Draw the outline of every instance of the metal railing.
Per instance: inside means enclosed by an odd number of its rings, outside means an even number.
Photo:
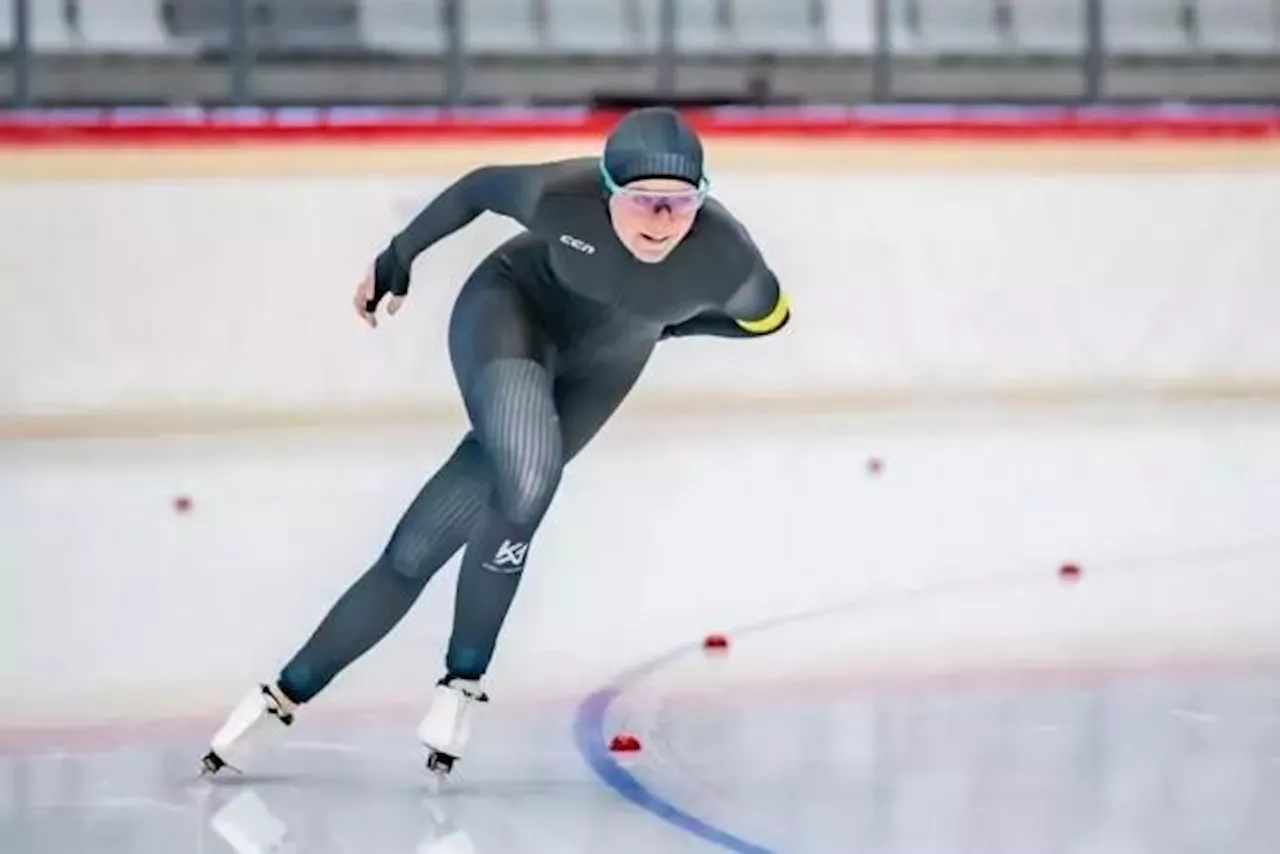
[[[600,77],[599,89],[620,88],[659,97],[680,94],[682,82],[716,79],[710,69],[734,66],[748,77],[787,71],[791,97],[852,101],[901,99],[905,82],[932,68],[945,101],[946,77],[983,70],[966,97],[1005,100],[1027,70],[1050,68],[1072,79],[1033,99],[1097,102],[1116,97],[1107,84],[1118,63],[1136,64],[1147,75],[1182,75],[1165,95],[1190,99],[1280,100],[1280,0],[177,0],[0,0],[0,12],[10,5],[13,18],[0,31],[11,103],[21,106],[55,103],[232,103],[340,101],[358,78],[361,100],[453,104],[546,98],[582,99],[590,74]],[[1212,75],[1225,69],[1248,79],[1205,92],[1196,74]],[[541,83],[556,65],[580,71],[578,80]],[[284,80],[326,75],[329,79],[292,91]],[[1225,20],[1232,33],[1218,41],[1215,28]],[[928,98],[929,86],[916,87],[908,97]],[[1025,38],[1034,18],[1039,40]]]

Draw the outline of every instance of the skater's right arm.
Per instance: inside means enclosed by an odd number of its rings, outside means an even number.
[[[375,303],[386,293],[402,296],[407,293],[410,269],[415,257],[438,241],[467,225],[485,211],[507,216],[528,227],[532,221],[545,181],[546,170],[543,164],[486,166],[472,170],[436,197],[401,230],[378,256],[374,264]]]

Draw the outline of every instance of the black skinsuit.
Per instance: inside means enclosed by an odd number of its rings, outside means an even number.
[[[437,197],[394,238],[375,264],[378,295],[407,293],[410,264],[419,253],[488,211],[512,218],[528,229],[499,246],[477,267],[461,289],[450,320],[449,351],[472,429],[407,509],[379,560],[348,590],[281,674],[280,689],[295,702],[307,702],[347,665],[381,639],[409,609],[435,571],[465,545],[446,666],[451,676],[479,678],[488,666],[527,557],[528,547],[557,489],[565,464],[587,444],[629,394],[660,338],[698,334],[751,338],[778,330],[789,320],[789,308],[775,278],[741,224],[717,201],[707,198],[686,238],[660,264],[641,263],[618,241],[610,221],[597,157],[540,164],[483,167],[468,174]]]

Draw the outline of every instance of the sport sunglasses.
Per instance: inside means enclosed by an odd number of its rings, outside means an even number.
[[[601,162],[600,169],[607,188],[611,194],[618,197],[630,206],[640,211],[653,214],[664,208],[676,215],[687,213],[701,206],[709,190],[709,181],[703,178],[698,188],[685,191],[658,191],[624,187],[617,184]]]

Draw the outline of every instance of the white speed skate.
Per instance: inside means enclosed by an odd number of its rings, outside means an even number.
[[[427,751],[427,768],[442,778],[448,775],[470,739],[472,728],[471,716],[477,703],[488,703],[488,696],[481,689],[478,681],[466,680],[451,676],[446,676],[437,683],[431,705],[416,731],[417,736]]]
[[[292,712],[286,711],[283,702],[265,685],[259,685],[244,697],[212,739],[209,752],[201,759],[201,775],[215,774],[225,767],[241,772],[244,763],[268,741],[283,732],[284,728],[292,725],[294,718]]]

